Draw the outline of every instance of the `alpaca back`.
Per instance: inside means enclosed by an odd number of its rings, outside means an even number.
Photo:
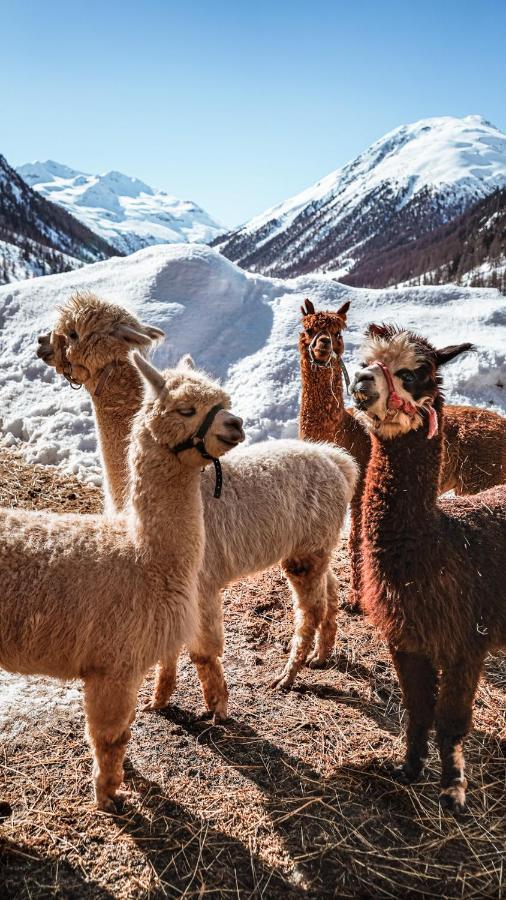
[[[472,613],[471,628],[474,636],[478,633],[491,649],[506,645],[506,486],[501,485],[469,497],[448,497],[439,501],[441,538],[447,537],[452,546],[455,575],[459,582],[461,593]]]
[[[264,569],[291,555],[314,552],[323,548],[330,550],[337,544],[344,521],[347,506],[353,494],[357,475],[357,465],[346,452],[332,445],[307,443],[295,439],[260,443],[233,451],[223,462],[223,492],[220,501],[212,499],[214,480],[213,472],[205,471],[203,478],[204,515],[206,534],[205,560],[200,579],[203,590],[205,584],[221,587],[233,580]]]

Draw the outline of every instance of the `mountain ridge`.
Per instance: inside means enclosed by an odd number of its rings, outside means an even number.
[[[212,245],[234,262],[249,270],[278,277],[294,277],[311,272],[328,272],[340,277],[348,276],[367,255],[369,242],[374,239],[386,249],[394,241],[407,243],[461,215],[471,205],[506,184],[506,136],[482,117],[473,115],[461,118],[438,117],[400,126],[386,134],[353,160],[288,200],[255,217],[239,228],[213,241]]]
[[[154,244],[182,242],[197,243],[208,243],[225,230],[193,201],[179,199],[165,191],[155,189],[139,179],[114,170],[98,175],[77,170],[52,160],[21,165],[17,170],[28,183],[44,197],[57,203],[122,252],[127,254]]]
[[[7,161],[4,156],[0,155],[0,283],[39,275],[60,273],[77,268],[82,265],[119,255],[118,251],[65,210],[49,201],[33,190]]]

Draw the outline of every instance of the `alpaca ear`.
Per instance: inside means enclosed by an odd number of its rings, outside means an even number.
[[[156,341],[161,340],[165,338],[165,332],[162,330],[154,326],[144,325],[143,323],[142,328],[143,330],[152,341]]]
[[[438,367],[450,361],[462,353],[476,349],[472,343],[464,343],[457,345],[452,345],[435,351],[436,361],[436,366]]]
[[[313,303],[307,297],[301,307],[301,311],[303,316],[309,315],[315,313],[315,309]]]
[[[196,364],[190,354],[186,354],[181,357],[176,367],[177,369],[181,369],[196,370],[197,368]]]
[[[378,325],[372,322],[367,328],[365,332],[366,336],[380,337],[384,337],[388,335],[388,330],[387,326],[383,325]]]
[[[153,339],[147,332],[147,329],[142,331],[131,326],[125,323],[121,323],[115,327],[111,333],[113,336],[123,340],[127,343],[134,346],[144,347],[149,345]]]
[[[340,315],[344,320],[346,324],[346,315],[350,307],[351,303],[351,301],[347,301],[338,309],[337,314]]]
[[[139,370],[143,379],[154,392],[157,397],[162,392],[165,387],[165,380],[161,372],[138,353],[134,352],[132,355],[132,359]]]

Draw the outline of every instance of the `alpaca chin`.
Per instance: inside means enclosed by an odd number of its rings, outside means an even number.
[[[396,411],[394,418],[388,415],[382,419],[371,411],[357,411],[354,416],[366,427],[368,431],[376,435],[383,440],[390,440],[418,429],[422,424],[422,418],[420,414],[412,417],[401,411]]]

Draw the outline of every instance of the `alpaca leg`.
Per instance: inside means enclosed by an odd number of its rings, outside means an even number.
[[[140,680],[129,681],[104,677],[91,677],[85,680],[84,690],[85,698],[86,732],[94,756],[93,775],[96,803],[99,809],[110,812],[116,812],[115,800],[118,796],[118,789],[123,779],[123,762],[127,743],[130,737],[130,726],[134,719],[137,696]]]
[[[428,760],[428,736],[434,720],[437,686],[437,673],[429,658],[420,655],[400,652],[390,648],[402,691],[404,705],[408,714],[405,761],[394,772],[394,778],[405,783],[417,780],[423,772]]]
[[[308,658],[308,663],[311,668],[318,668],[323,666],[329,658],[332,652],[334,647],[337,628],[337,613],[339,602],[339,581],[330,569],[328,570],[326,592],[327,599],[326,612],[323,620],[317,632],[315,650]]]
[[[453,812],[462,812],[465,807],[467,781],[464,770],[463,741],[472,726],[472,706],[482,668],[483,658],[477,659],[463,659],[442,673],[440,692],[436,708],[436,734],[442,764],[440,804]]]
[[[362,509],[363,479],[360,479],[350,506],[350,528],[348,545],[350,560],[350,572],[351,580],[349,596],[346,606],[349,612],[356,614],[362,614],[361,601],[361,569],[362,565],[361,556],[362,522]]]
[[[179,654],[175,653],[170,660],[165,659],[163,662],[158,662],[155,673],[155,679],[153,691],[151,698],[143,707],[143,711],[152,711],[166,708],[169,702],[170,697],[175,689],[177,676],[177,667]]]
[[[295,629],[288,661],[280,675],[273,681],[271,686],[283,689],[291,687],[298,672],[304,666],[314,641],[317,630],[325,616],[327,601],[326,595],[327,585],[327,575],[330,559],[328,554],[321,553],[284,561],[282,564],[291,585],[293,597],[295,617]]]
[[[207,589],[202,593],[203,599],[200,608],[200,623],[199,634],[196,640],[189,649],[191,659],[196,667],[207,709],[213,713],[215,723],[227,719],[228,709],[228,689],[221,660],[224,648],[223,609],[222,596],[220,591],[215,589]]]

